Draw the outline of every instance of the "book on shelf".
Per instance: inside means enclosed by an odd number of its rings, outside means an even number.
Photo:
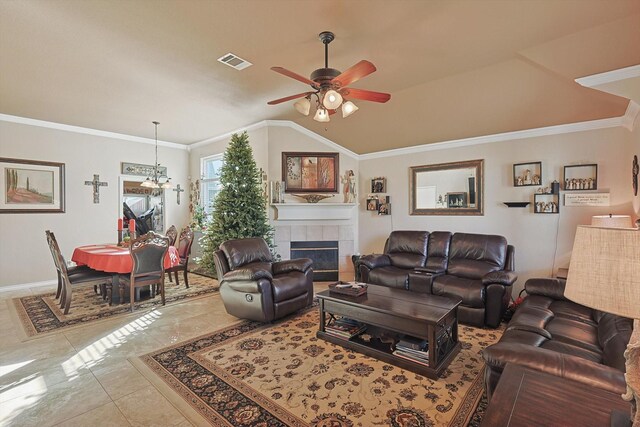
[[[428,345],[427,340],[421,339],[406,335],[398,341],[397,346],[401,347],[408,348],[415,350],[426,350]]]
[[[325,326],[325,332],[331,335],[336,336],[342,338],[349,339],[361,333],[366,329],[366,325],[352,319],[344,318],[339,318]]]
[[[426,351],[414,350],[396,346],[396,347],[395,351],[406,355],[409,357],[412,357],[420,359],[428,359],[428,351]]]
[[[427,356],[426,358],[418,357],[412,354],[407,353],[402,351],[395,350],[392,354],[400,358],[419,364],[426,366],[429,366],[428,355],[426,351]]]

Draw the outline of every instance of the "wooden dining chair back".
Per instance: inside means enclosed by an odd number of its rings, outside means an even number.
[[[164,259],[169,247],[169,238],[152,232],[150,232],[131,242],[130,251],[133,266],[131,274],[129,278],[125,277],[120,278],[129,286],[131,311],[134,309],[135,291],[135,287],[146,286],[150,286],[152,297],[155,297],[158,288],[161,294],[162,304],[165,305],[164,274]]]
[[[47,231],[47,238],[54,260],[58,274],[61,280],[60,308],[64,310],[65,315],[69,313],[72,297],[72,291],[73,285],[85,284],[94,286],[94,293],[99,286],[101,290],[103,285],[111,284],[112,278],[111,274],[90,269],[85,267],[77,268],[68,268],[53,232]]]
[[[54,244],[52,233],[48,230],[45,230],[46,237],[48,246],[52,255],[57,276],[57,282],[56,299],[60,298],[62,290],[62,279],[59,266],[58,265],[58,258],[55,250],[53,246]]]
[[[187,269],[192,246],[194,237],[193,231],[187,225],[181,232],[179,237],[177,250],[180,258],[179,264],[167,270],[171,277],[171,273],[175,273],[176,285],[179,285],[178,271],[183,271],[183,275],[186,287],[189,289]]]
[[[176,240],[178,235],[178,231],[175,225],[171,225],[165,234],[169,239],[169,246],[175,246]],[[170,282],[172,282],[172,276],[170,272],[168,274]]]
[[[178,231],[175,225],[171,225],[168,230],[167,230],[165,235],[169,238],[169,246],[175,246],[175,243],[178,235]]]

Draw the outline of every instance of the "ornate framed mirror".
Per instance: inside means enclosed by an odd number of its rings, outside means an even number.
[[[410,167],[410,215],[484,215],[484,197],[484,159],[466,161],[416,166]]]

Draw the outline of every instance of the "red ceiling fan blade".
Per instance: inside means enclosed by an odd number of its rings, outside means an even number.
[[[340,91],[344,97],[376,102],[383,103],[387,102],[391,98],[390,94],[372,91],[360,89],[346,88]]]
[[[319,88],[319,85],[315,82],[309,79],[298,74],[281,67],[271,67],[271,70],[304,83],[308,84],[315,88]]]
[[[268,105],[275,105],[291,100],[304,97],[308,95],[314,93],[312,92],[306,92],[294,95],[293,95],[286,97],[267,102]]]
[[[354,82],[376,71],[376,67],[370,62],[365,60],[362,60],[348,69],[343,72],[331,81],[333,83],[339,83],[340,87],[345,87]]]

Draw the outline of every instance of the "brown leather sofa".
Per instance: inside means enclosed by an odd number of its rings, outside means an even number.
[[[485,388],[490,399],[506,363],[513,363],[618,393],[625,393],[624,373],[625,369],[624,351],[631,335],[633,325],[630,319],[592,309],[567,300],[564,296],[565,281],[560,279],[530,279],[524,284],[528,295],[515,312],[499,342],[483,350],[482,355],[486,363],[485,372]]]
[[[393,231],[385,243],[384,253],[364,256],[357,263],[361,278],[365,282],[414,291],[461,298],[462,302],[458,309],[458,318],[460,322],[476,326],[497,327],[507,309],[511,296],[511,285],[518,279],[514,272],[514,249],[503,236],[462,233],[415,231]]]
[[[232,315],[241,318],[264,322],[269,322],[311,305],[313,297],[313,275],[312,260],[305,258],[277,262],[273,262],[269,247],[263,239],[259,238],[229,240],[220,245],[220,249],[214,253],[214,260],[220,283],[220,294],[227,312]]]

